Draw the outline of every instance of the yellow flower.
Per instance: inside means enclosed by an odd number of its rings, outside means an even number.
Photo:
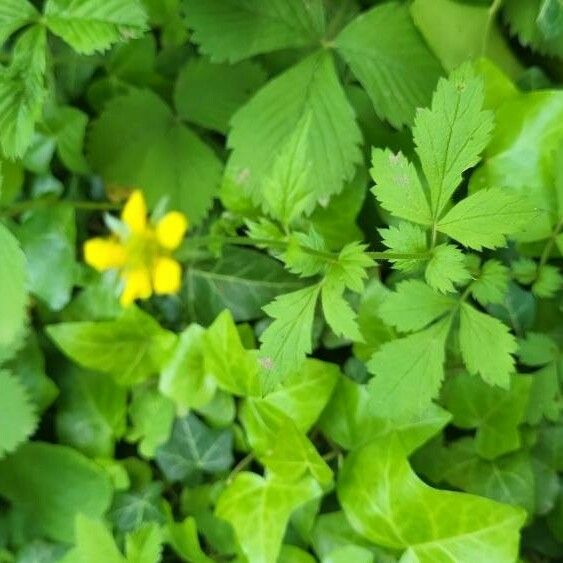
[[[140,190],[135,190],[130,196],[123,209],[120,219],[126,228],[126,233],[103,238],[99,237],[88,240],[84,246],[84,258],[86,263],[99,271],[118,269],[124,285],[120,301],[123,306],[128,306],[137,299],[145,299],[154,294],[173,294],[179,291],[181,283],[181,265],[169,255],[179,246],[188,228],[187,218],[179,212],[168,212],[154,225],[147,221],[147,209],[144,197]]]

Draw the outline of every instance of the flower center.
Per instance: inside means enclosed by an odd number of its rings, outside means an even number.
[[[126,242],[127,265],[128,269],[151,268],[158,257],[160,253],[160,248],[153,229],[148,229],[140,234],[134,234],[130,236]]]

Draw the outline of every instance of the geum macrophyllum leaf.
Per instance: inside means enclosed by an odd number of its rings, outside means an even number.
[[[0,3],[0,44],[3,44],[9,36],[34,18],[39,15],[33,4],[26,0],[3,0]]]
[[[437,397],[444,374],[445,346],[451,323],[451,315],[419,332],[383,344],[372,357],[367,365],[369,371],[376,376],[370,381],[371,392],[381,417],[395,419],[418,415],[430,406],[432,398]]]
[[[471,276],[466,265],[466,258],[462,251],[455,246],[448,244],[442,244],[435,247],[429,252],[430,258],[426,266],[425,273],[425,278],[428,284],[433,288],[443,293],[450,293],[456,291],[456,285],[461,285],[470,280]]]
[[[483,111],[484,92],[482,80],[474,76],[471,67],[467,64],[454,71],[447,80],[441,78],[433,96],[431,108],[422,109],[418,111],[413,129],[414,140],[424,173],[429,185],[432,216],[435,220],[440,217],[450,198],[461,182],[463,172],[477,163],[481,152],[488,142],[493,125],[493,117],[491,111]]]
[[[493,561],[497,563],[512,563],[518,558],[519,532],[527,516],[524,510],[468,494],[434,489],[420,480],[410,467],[405,453],[398,437],[383,437],[350,454],[344,464],[338,484],[338,496],[345,513],[354,529],[375,544],[403,552],[401,560],[407,563],[474,563],[478,561]]]
[[[232,526],[242,550],[248,559],[254,563],[276,563],[283,537],[289,518],[296,508],[308,501],[320,496],[321,490],[316,481],[309,476],[295,482],[289,482],[273,477],[265,478],[253,473],[243,472],[238,474],[231,484],[225,489],[219,498],[216,508],[216,516],[229,522]]]
[[[441,71],[440,65],[413,24],[408,7],[397,2],[389,2],[382,5],[377,6],[353,19],[338,35],[335,40],[336,49],[349,66],[370,97],[377,114],[399,129],[404,124],[411,124],[416,108],[427,103]]]
[[[147,29],[147,16],[141,0],[47,0],[44,11],[46,24],[49,29],[68,43],[79,53],[89,54],[109,48],[113,43],[139,37]]]
[[[227,61],[231,63],[259,54],[286,48],[302,47],[319,42],[324,31],[324,9],[322,0],[313,0],[305,3],[300,0],[272,0],[266,3],[260,0],[186,0],[186,15],[188,24],[193,30],[193,40],[199,45],[202,52],[209,55],[212,61],[217,62]]]

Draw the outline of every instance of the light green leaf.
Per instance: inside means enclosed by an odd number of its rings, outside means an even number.
[[[342,377],[321,417],[319,424],[321,429],[325,435],[342,447],[348,450],[354,450],[376,438],[383,436],[389,436],[394,433],[398,434],[406,452],[410,453],[442,429],[451,420],[451,415],[436,405],[432,404],[419,415],[405,417],[392,420],[381,415],[376,402],[377,398],[373,393],[373,386],[358,384],[346,377]]]
[[[471,283],[471,294],[483,307],[491,303],[502,303],[504,300],[508,291],[509,275],[509,269],[497,260],[493,259],[486,261],[481,268],[478,277]]]
[[[369,95],[379,116],[386,119],[397,128],[412,121],[416,107],[425,105],[429,101],[432,91],[441,72],[440,65],[428,48],[412,22],[407,5],[394,2],[377,6],[354,19],[337,37],[335,41],[336,49],[348,64]]]
[[[532,286],[532,293],[541,298],[553,298],[563,286],[563,275],[556,265],[546,264],[539,268],[538,267],[537,277]]]
[[[512,355],[516,352],[517,348],[516,340],[509,331],[508,327],[499,320],[478,310],[466,303],[462,303],[460,312],[459,344],[463,360],[469,372],[475,375],[479,374],[488,385],[497,385],[505,388],[509,386],[510,376],[514,371],[514,359]]]
[[[424,230],[418,226],[407,222],[400,222],[396,225],[385,229],[379,229],[379,233],[382,238],[382,243],[389,248],[390,253],[404,253],[414,254],[419,253],[422,257],[409,259],[400,259],[388,258],[395,269],[407,272],[415,272],[421,269],[423,264],[427,259],[427,245],[426,234]]]
[[[17,241],[4,225],[0,223],[0,285],[2,289],[0,293],[0,309],[2,313],[0,324],[0,349],[12,346],[16,337],[22,332],[26,317],[26,308],[27,296],[25,288],[26,282],[26,259]]]
[[[204,348],[204,330],[198,325],[192,322],[179,336],[178,343],[161,372],[159,382],[159,392],[174,401],[178,412],[186,412],[191,408],[199,408],[209,403],[215,393],[217,384],[213,375],[205,372],[203,348]]]
[[[0,493],[18,507],[28,519],[36,525],[43,535],[56,541],[71,542],[73,538],[75,517],[80,513],[93,518],[101,517],[109,507],[112,491],[109,478],[104,470],[98,465],[72,449],[67,447],[39,442],[31,442],[20,447],[16,453],[0,461]]]
[[[321,491],[316,481],[311,478],[305,478],[296,482],[287,482],[273,478],[265,479],[253,473],[244,472],[238,474],[234,480],[219,497],[216,509],[216,515],[230,523],[234,529],[242,550],[248,559],[254,563],[276,563],[281,546],[284,532],[290,516],[297,507],[320,495]]]
[[[103,521],[89,518],[83,514],[79,514],[76,519],[76,546],[72,551],[74,558],[71,562],[76,561],[76,563],[98,563],[101,558],[104,562],[111,563],[126,563],[126,560],[118,549],[113,537]]]
[[[2,431],[0,435],[0,459],[14,450],[32,434],[36,427],[38,421],[34,408],[31,403],[25,388],[20,382],[17,377],[5,370],[0,370],[0,387],[2,390],[0,397],[0,427]]]
[[[501,389],[497,387],[491,387],[475,376],[463,372],[450,379],[445,387],[443,395],[446,406],[453,415],[453,424],[461,428],[476,428],[476,447],[478,454],[487,459],[492,459],[519,448],[521,443],[518,425],[524,422],[528,405],[531,383],[531,378],[523,376],[513,376],[510,380],[510,389]]]
[[[0,141],[4,153],[7,157],[12,159],[23,156],[30,144],[33,136],[35,123],[40,117],[45,96],[44,80],[46,41],[46,35],[45,28],[41,26],[32,26],[25,30],[18,38],[12,53],[12,60],[9,66],[0,70]]]
[[[211,148],[189,129],[177,121],[166,104],[151,91],[132,91],[127,95],[118,97],[107,103],[101,117],[92,125],[88,143],[88,155],[93,168],[103,176],[107,183],[142,188],[150,205],[155,205],[164,196],[169,197],[169,208],[186,213],[192,225],[201,222],[211,206],[220,180],[221,163]]]
[[[134,0],[47,0],[44,11],[46,24],[50,30],[72,46],[75,51],[84,54],[90,54],[108,49],[113,43],[140,37],[147,27],[147,17],[142,2]]]
[[[159,372],[177,340],[176,335],[161,328],[154,318],[135,307],[128,309],[117,319],[112,321],[94,322],[63,323],[47,326],[47,333],[60,349],[73,360],[84,367],[112,375],[120,385],[131,385]]]
[[[206,556],[202,550],[198,538],[196,520],[192,517],[188,517],[182,522],[169,522],[167,529],[168,533],[168,540],[175,552],[185,560],[194,563],[213,563],[213,560]]]
[[[414,165],[407,160],[402,153],[393,154],[389,149],[373,149],[371,175],[376,184],[372,191],[382,206],[395,216],[424,225],[430,225],[433,221],[427,196],[421,183]]]
[[[138,450],[142,457],[153,458],[157,448],[168,440],[171,433],[175,414],[174,403],[155,389],[138,387],[134,389],[131,403],[128,412],[131,424],[131,428],[127,436],[128,441],[138,442]]]
[[[456,304],[456,300],[438,293],[421,281],[415,280],[407,280],[398,284],[395,292],[391,293],[382,303],[378,310],[379,316],[387,323],[404,332],[416,331],[422,329],[440,317],[452,311]]]
[[[189,121],[203,127],[227,134],[231,117],[267,79],[264,71],[257,63],[248,61],[233,65],[227,64],[214,64],[204,58],[191,58],[181,70],[178,76],[174,91],[174,102],[178,114]]]
[[[338,485],[338,496],[348,519],[356,530],[374,543],[403,552],[401,561],[412,563],[433,563],[437,561],[452,563],[472,563],[483,559],[497,563],[512,563],[517,559],[520,529],[524,523],[526,515],[523,510],[471,495],[434,489],[422,482],[411,469],[399,440],[395,438],[376,441],[349,455],[344,465]]]
[[[315,174],[311,175],[309,188],[315,199],[322,198],[341,191],[345,181],[351,180],[355,172],[355,166],[361,159],[360,149],[361,134],[354,117],[354,113],[338,80],[331,53],[320,51],[311,55],[270,81],[244,106],[232,118],[228,146],[233,150],[226,168],[223,190],[249,195],[256,201],[262,201],[260,191],[266,178],[270,173],[280,147],[284,146],[304,116],[310,115],[310,126],[306,141],[309,151],[310,165]]]
[[[171,436],[167,443],[158,448],[156,455],[156,462],[170,481],[180,481],[195,475],[200,472],[213,473],[219,473],[228,469],[233,462],[232,451],[232,431],[228,429],[217,430],[209,428],[194,415],[190,414],[184,418],[176,419]]]
[[[558,358],[559,350],[557,343],[549,336],[545,334],[528,331],[524,339],[518,339],[518,354],[520,362],[525,365],[534,367],[543,366],[557,359]]]
[[[340,284],[330,283],[327,281],[322,285],[321,294],[322,309],[327,323],[336,335],[353,341],[360,342],[364,340],[356,320],[356,314],[342,293],[344,289]]]
[[[369,372],[375,375],[370,384],[372,394],[380,416],[394,420],[419,414],[428,408],[431,402],[438,394],[444,374],[445,346],[452,319],[448,317],[421,331],[400,339],[384,343],[367,364]]]
[[[492,248],[506,246],[506,236],[517,234],[538,215],[538,211],[532,207],[526,197],[498,188],[492,188],[487,190],[481,190],[459,202],[437,223],[437,229],[467,246],[479,250],[483,248]]]
[[[277,379],[284,374],[298,369],[305,359],[306,355],[312,351],[311,334],[317,300],[320,290],[320,285],[314,285],[286,294],[279,296],[271,303],[264,308],[265,312],[274,319],[271,325],[259,336],[262,343],[261,356],[269,373],[266,377]]]
[[[532,382],[530,390],[530,397],[527,410],[526,421],[530,424],[536,425],[541,422],[543,418],[553,421],[558,420],[561,409],[561,398],[562,394],[559,383],[559,379],[557,363],[553,362],[531,374]]]
[[[413,133],[423,170],[430,188],[430,199],[433,218],[439,218],[452,195],[461,182],[462,173],[477,163],[481,152],[486,147],[493,125],[492,112],[482,111],[484,94],[481,80],[473,76],[470,65],[465,65],[450,75],[450,79],[440,79],[432,100],[432,106],[419,111],[416,117]]]
[[[126,536],[126,559],[128,563],[158,563],[162,560],[161,556],[163,539],[161,530],[156,524],[150,524],[134,531]]]
[[[114,454],[115,443],[125,433],[126,417],[126,391],[105,375],[83,371],[73,366],[65,372],[59,383],[61,391],[55,421],[58,440],[63,444],[71,446],[90,457],[102,457],[111,458]]]
[[[27,0],[0,0],[0,45],[4,43],[9,37],[13,33],[39,15],[34,6]]]
[[[205,372],[212,375],[216,380],[218,386],[229,393],[241,396],[255,396],[260,394],[261,390],[258,361],[256,353],[245,349],[242,344],[240,337],[230,311],[225,309],[217,318],[206,332],[203,338],[203,352]]]
[[[225,309],[229,309],[237,322],[252,320],[263,317],[262,307],[279,295],[302,287],[303,282],[286,271],[280,262],[264,254],[248,249],[233,246],[227,248],[220,258],[189,264],[186,269],[186,280],[188,307],[191,316],[199,322],[208,326]]]
[[[427,264],[425,271],[425,278],[428,284],[432,287],[443,293],[450,293],[456,291],[456,286],[468,282],[471,276],[467,269],[465,257],[459,248],[448,244],[443,244],[435,247],[430,253],[431,257]]]
[[[213,62],[227,61],[232,63],[258,54],[291,47],[302,47],[319,42],[324,31],[324,8],[321,0],[315,0],[305,3],[300,0],[273,0],[265,5],[259,0],[185,0],[188,25],[194,29],[193,40],[200,45],[201,51],[209,56]]]
[[[26,216],[17,233],[28,263],[28,287],[31,293],[46,302],[51,309],[59,312],[70,300],[75,280],[76,264],[75,260],[76,248],[76,221],[74,209],[70,205],[60,204],[44,210],[37,210]]]

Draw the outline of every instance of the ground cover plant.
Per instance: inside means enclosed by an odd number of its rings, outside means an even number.
[[[563,560],[563,420],[561,410],[563,320],[563,5],[560,0],[0,0],[0,543],[0,561],[8,563],[155,563],[159,561],[279,563],[532,563]]]

